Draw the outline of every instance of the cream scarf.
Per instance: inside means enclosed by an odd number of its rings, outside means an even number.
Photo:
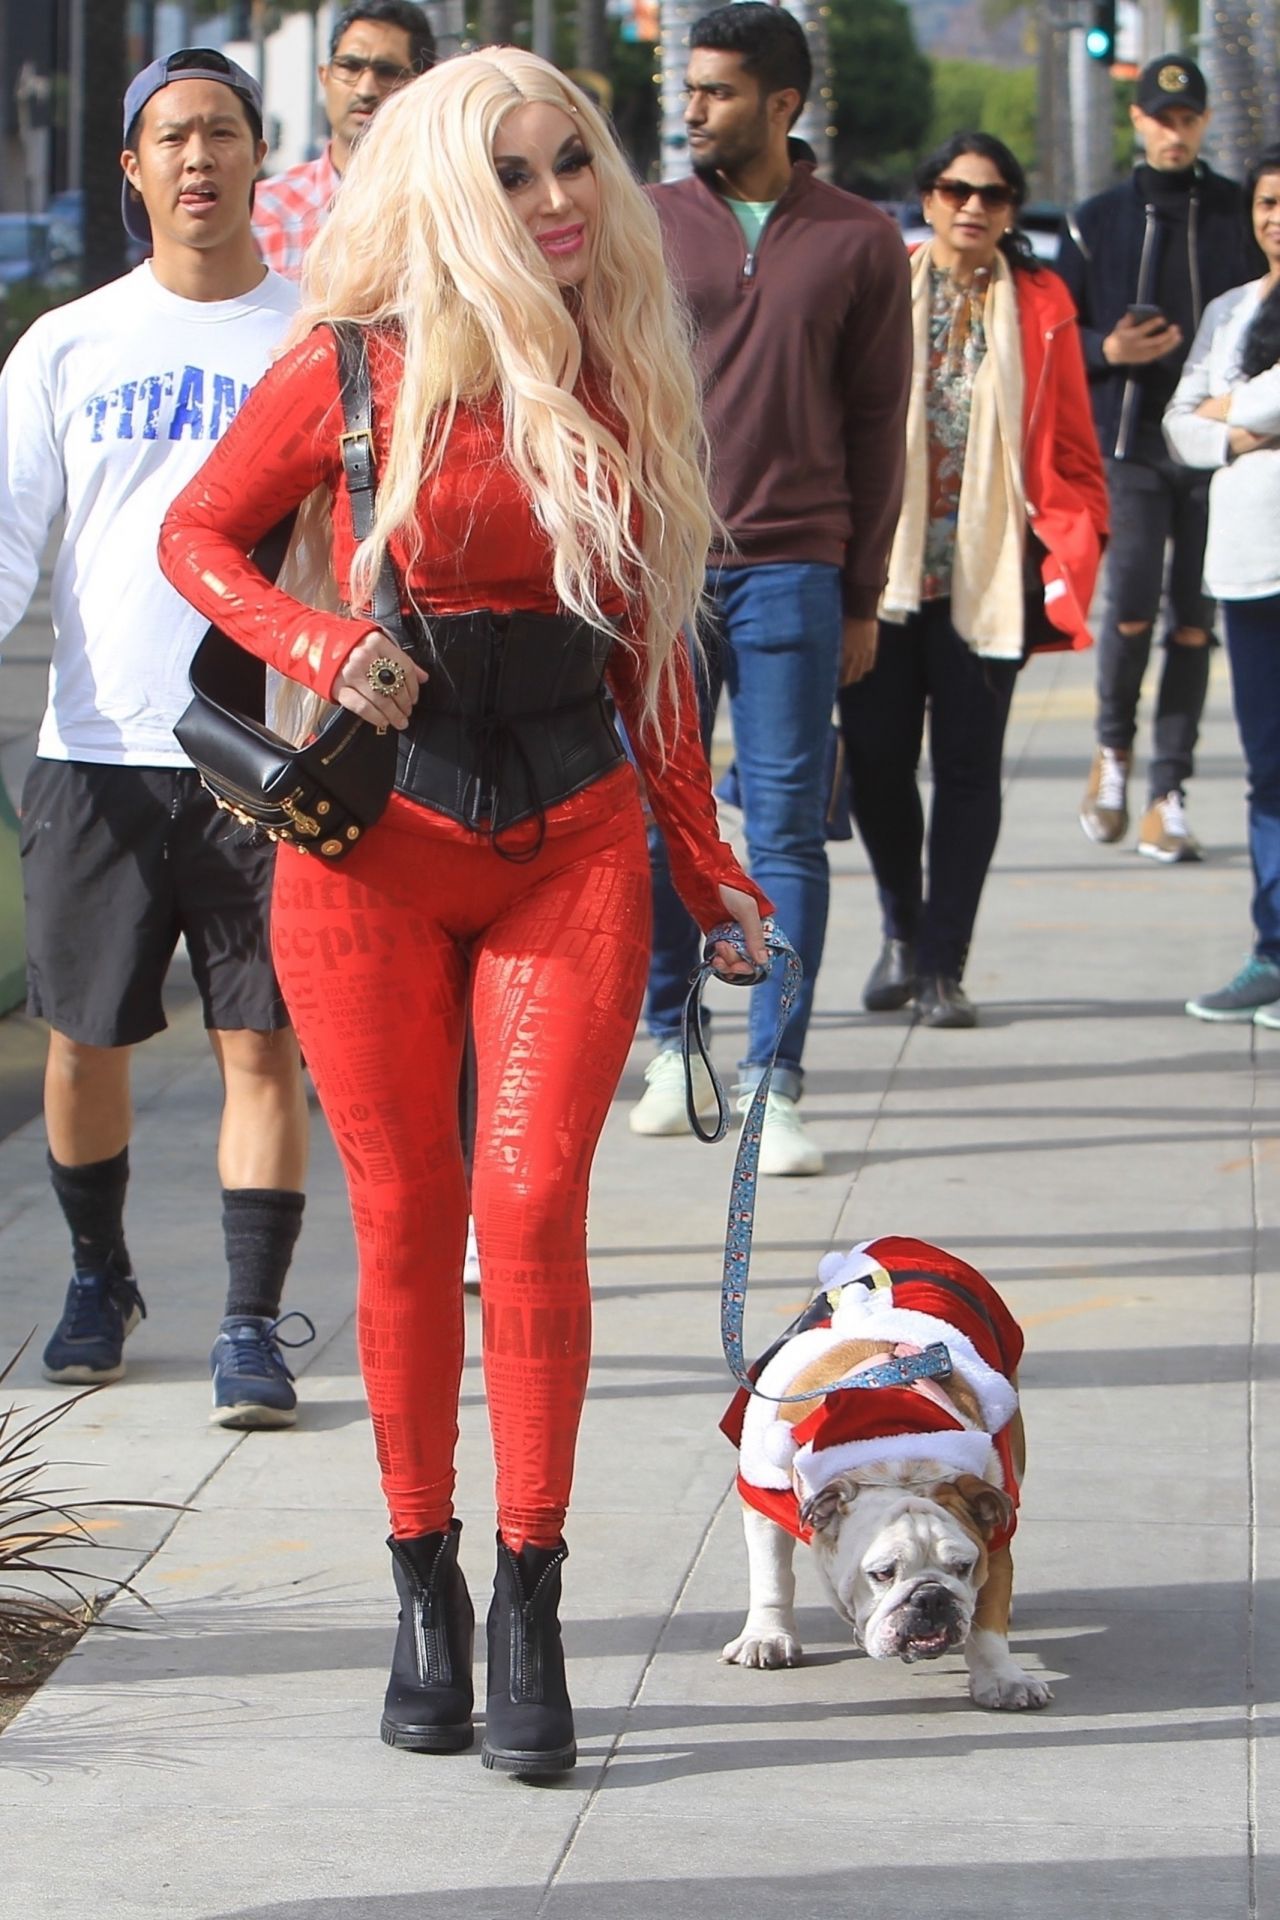
[[[1024,615],[1025,499],[1021,469],[1023,370],[1014,275],[1006,259],[997,253],[985,305],[986,352],[974,381],[958,513],[952,582],[951,617],[956,630],[976,654],[1014,660],[1022,655]],[[914,359],[907,423],[906,480],[903,505],[891,552],[888,581],[879,608],[882,619],[899,623],[919,610],[928,507],[928,462],[926,395],[930,356],[929,341],[931,245],[919,247],[911,262]]]

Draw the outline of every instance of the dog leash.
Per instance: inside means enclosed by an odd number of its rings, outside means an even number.
[[[743,1119],[732,1176],[721,1286],[721,1337],[726,1363],[738,1384],[749,1393],[780,1404],[813,1399],[813,1394],[763,1396],[746,1367],[743,1345],[743,1322],[749,1275],[762,1129],[777,1050],[803,976],[800,958],[771,915],[762,921],[767,960],[763,967],[753,964],[751,974],[724,975],[715,966],[715,947],[722,942],[749,961],[743,930],[732,920],[718,925],[705,938],[702,958],[692,975],[682,1014],[681,1040],[687,1114],[695,1136],[708,1145],[720,1141],[729,1129],[729,1102],[706,1045],[703,1002],[707,981],[713,977],[729,985],[755,987],[769,977],[778,960],[785,966],[778,1019],[772,1048]],[[947,1379],[954,1369],[945,1344],[932,1343],[917,1354],[897,1357],[842,1378],[824,1392],[892,1386],[910,1386],[923,1379]],[[717,1103],[715,1126],[707,1132],[696,1110],[693,1082],[693,1055],[695,1050],[708,1072]]]

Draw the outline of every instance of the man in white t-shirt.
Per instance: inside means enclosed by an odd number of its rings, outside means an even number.
[[[212,1354],[214,1422],[235,1428],[291,1425],[297,1402],[280,1335],[280,1298],[301,1221],[307,1145],[306,1108],[297,1048],[271,967],[266,925],[273,849],[248,843],[207,796],[171,731],[189,698],[188,667],[204,624],[161,576],[155,555],[161,519],[266,368],[296,306],[296,289],[261,264],[250,227],[253,180],[264,153],[260,86],[220,53],[197,47],[152,63],[132,81],[124,100],[123,222],[154,257],[123,278],[40,318],[16,345],[0,377],[0,638],[11,630],[29,603],[53,519],[66,516],[52,581],[53,650],[47,707],[22,800],[22,862],[27,915],[29,1010],[51,1026],[44,1100],[52,1183],[72,1234],[74,1269],[62,1318],[43,1352],[51,1380],[98,1383],[121,1377],[123,1342],[145,1311],[122,1231],[131,1126],[130,1049],[165,1026],[160,990],[179,937],[185,938],[225,1092],[218,1155],[229,1278],[227,1309]]]

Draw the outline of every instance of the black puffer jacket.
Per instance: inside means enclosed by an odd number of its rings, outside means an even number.
[[[1170,230],[1141,192],[1144,169],[1138,168],[1130,180],[1091,198],[1065,217],[1056,267],[1076,301],[1096,427],[1103,456],[1123,459],[1131,450],[1140,407],[1143,368],[1109,366],[1101,345],[1131,304],[1154,301],[1161,276],[1161,252]],[[1240,186],[1198,164],[1186,226],[1194,326],[1210,300],[1262,272],[1263,264],[1249,238]],[[1176,351],[1158,364],[1167,372],[1180,367],[1190,348],[1193,328]]]

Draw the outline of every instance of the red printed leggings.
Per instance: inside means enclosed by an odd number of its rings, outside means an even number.
[[[508,1544],[554,1545],[563,1530],[589,1362],[591,1313],[585,1252],[588,1181],[595,1148],[633,1036],[647,974],[650,931],[650,872],[639,804],[627,790],[605,821],[569,829],[557,818],[537,858],[522,865],[498,857],[486,841],[444,839],[429,814],[398,798],[362,846],[337,868],[280,848],[271,930],[277,975],[345,1169],[359,1254],[358,1347],[393,1533],[402,1538],[447,1527],[452,1511],[464,1329],[461,1278],[469,1201],[458,1124],[458,1084],[470,985],[477,1063],[478,1124],[471,1195],[482,1268],[483,1362],[495,1457],[499,1527]]]

